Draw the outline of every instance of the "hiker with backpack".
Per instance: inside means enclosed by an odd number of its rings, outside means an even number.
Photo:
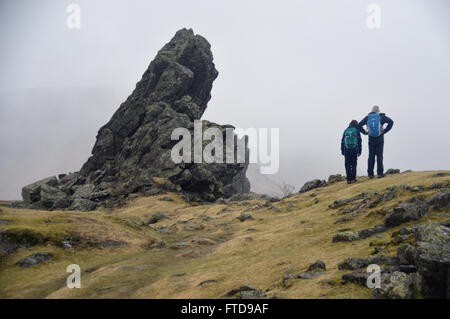
[[[374,174],[375,156],[377,160],[377,174],[379,178],[384,177],[383,158],[384,139],[384,135],[392,129],[394,121],[388,117],[384,113],[380,113],[379,106],[374,105],[371,112],[359,123],[359,130],[365,135],[369,135],[369,147],[368,170],[368,175],[370,179],[374,178]],[[367,132],[363,127],[365,124],[367,127]],[[388,125],[384,128],[385,123]]]
[[[341,143],[341,152],[344,157],[345,155],[345,166],[347,179],[347,183],[350,184],[356,182],[356,178],[357,158],[361,155],[362,143],[361,137],[358,125],[358,121],[352,120],[350,123],[348,128],[344,131]]]

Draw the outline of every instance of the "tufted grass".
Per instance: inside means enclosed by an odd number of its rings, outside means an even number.
[[[265,291],[268,297],[289,298],[370,298],[370,289],[351,284],[341,285],[341,277],[345,272],[337,270],[337,265],[348,257],[367,257],[374,249],[369,243],[381,244],[390,240],[397,227],[373,237],[352,242],[331,243],[333,236],[343,229],[357,231],[379,224],[385,217],[375,212],[381,209],[388,210],[416,194],[404,190],[394,199],[356,216],[347,222],[335,224],[336,220],[343,216],[339,209],[327,208],[334,200],[352,197],[362,192],[384,192],[386,187],[403,184],[411,186],[420,185],[428,186],[436,182],[449,181],[449,176],[433,177],[437,170],[390,175],[382,179],[360,178],[358,183],[350,185],[342,182],[301,194],[297,194],[272,204],[281,211],[275,212],[265,207],[255,210],[248,210],[252,205],[265,203],[257,200],[247,201],[251,206],[241,206],[236,203],[192,206],[185,202],[176,194],[168,194],[174,201],[160,200],[164,195],[131,199],[125,207],[113,210],[101,209],[90,212],[42,211],[1,207],[0,218],[11,222],[0,226],[2,230],[13,232],[27,230],[50,239],[43,245],[19,249],[0,263],[0,298],[220,298],[230,289],[246,284]],[[80,236],[85,239],[101,241],[106,240],[124,241],[128,245],[117,247],[101,248],[82,245],[71,249],[63,249],[57,245],[63,236]],[[326,273],[311,279],[293,279],[282,285],[283,274],[303,272],[315,260],[324,260],[327,268]],[[42,264],[23,269],[14,264],[19,260],[38,251],[53,253],[53,258]],[[65,268],[70,264],[79,264],[82,271],[82,289],[67,289],[65,283],[68,274]],[[176,231],[171,234],[163,234],[141,224],[157,212],[161,212],[170,217],[150,226],[170,226],[176,223]],[[178,250],[167,248],[157,252],[148,248],[149,244],[162,239],[168,245],[175,242],[190,242],[189,247]],[[432,211],[420,221],[403,225],[407,227],[425,220],[449,220],[449,211]],[[247,210],[254,218],[240,223],[235,217]],[[398,246],[389,244],[382,253],[394,255]],[[218,281],[199,286],[200,282],[211,279]],[[419,193],[427,196],[437,191],[433,190]],[[219,213],[225,207],[233,211]],[[323,283],[325,279],[333,284]]]

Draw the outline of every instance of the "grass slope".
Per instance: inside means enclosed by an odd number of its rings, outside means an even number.
[[[264,201],[251,200],[245,202],[192,206],[175,194],[169,194],[173,201],[161,200],[167,195],[135,198],[128,202],[126,207],[114,210],[101,209],[91,212],[41,211],[1,207],[0,220],[11,221],[0,226],[3,231],[31,234],[47,238],[46,244],[17,250],[0,263],[0,298],[219,298],[232,288],[246,284],[265,291],[268,297],[289,298],[370,298],[370,289],[351,284],[341,285],[341,277],[345,272],[337,269],[337,264],[349,257],[367,257],[374,249],[369,242],[389,242],[392,234],[398,227],[369,238],[352,242],[331,243],[333,236],[344,229],[355,231],[374,226],[384,219],[382,212],[396,206],[399,200],[404,200],[417,194],[403,190],[392,200],[365,211],[344,223],[334,223],[343,215],[342,210],[328,208],[329,204],[338,199],[350,198],[363,192],[384,192],[387,187],[397,185],[428,186],[434,183],[448,181],[449,176],[435,177],[436,170],[390,175],[383,179],[369,180],[363,177],[358,183],[350,185],[342,182],[301,194],[297,194],[274,203],[275,210],[263,206]],[[102,248],[86,245],[65,249],[58,244],[64,236],[81,236],[85,241],[96,242],[111,240],[126,242],[123,246]],[[294,279],[282,284],[283,274],[303,272],[315,260],[323,260],[328,270],[322,275],[309,279]],[[66,266],[77,263],[81,268],[82,289],[67,289],[66,284]],[[26,268],[15,265],[17,261],[35,252],[50,252],[53,258],[41,264]],[[428,220],[447,220],[450,215],[448,211],[432,211],[416,224]],[[170,217],[148,227],[141,224],[158,211]],[[166,249],[152,250],[149,245],[160,240],[166,242]],[[249,212],[254,218],[243,222],[235,218],[245,211]],[[393,255],[398,247],[389,243],[381,253]],[[178,249],[169,248],[175,242],[187,242],[188,246]],[[420,195],[432,195],[435,191],[421,191]],[[199,286],[204,280],[216,280]],[[156,230],[157,226],[167,226],[160,231]]]

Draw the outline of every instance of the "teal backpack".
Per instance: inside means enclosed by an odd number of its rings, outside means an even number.
[[[358,130],[354,127],[350,127],[346,129],[344,133],[344,145],[346,149],[350,149],[355,150],[358,146]]]

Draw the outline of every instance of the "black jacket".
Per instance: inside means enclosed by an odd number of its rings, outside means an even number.
[[[362,141],[359,127],[354,127],[357,129],[358,133],[358,142],[357,153],[358,157],[361,153],[362,147]],[[344,145],[345,131],[345,129],[341,140],[341,154],[345,156],[347,150]],[[350,127],[351,126],[347,127],[350,128]],[[354,150],[349,150],[352,151]]]
[[[377,137],[369,136],[369,142],[375,142],[384,141],[384,135],[392,129],[394,122],[393,120],[385,115],[385,113],[379,113],[380,117],[381,125],[384,126],[384,124],[387,124],[386,128],[383,128],[383,134]],[[368,133],[362,126],[367,125],[368,116],[366,116],[359,124],[359,130],[365,135],[369,134]],[[372,112],[368,114],[372,114],[374,112]]]

